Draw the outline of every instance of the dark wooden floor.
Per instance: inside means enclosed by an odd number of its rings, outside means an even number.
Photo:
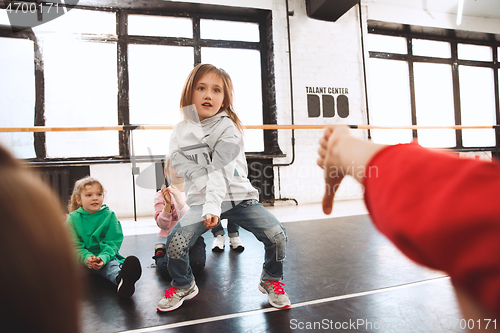
[[[194,299],[187,301],[177,310],[167,313],[156,312],[156,305],[170,284],[160,278],[152,264],[153,247],[158,238],[154,235],[126,236],[120,252],[123,256],[136,255],[141,260],[143,274],[136,286],[136,293],[129,299],[119,299],[112,284],[99,277],[89,277],[83,302],[82,324],[84,333],[132,331],[137,332],[280,332],[296,331],[385,332],[463,332],[458,322],[461,318],[449,279],[442,273],[423,268],[409,261],[371,225],[368,215],[323,220],[284,223],[289,238],[285,263],[284,283],[293,305],[289,310],[277,310],[268,305],[267,298],[257,289],[264,255],[263,245],[251,234],[243,230],[239,233],[246,247],[242,254],[230,250],[227,243],[225,252],[215,254],[210,250],[213,237],[210,232],[204,235],[207,246],[207,264],[204,272],[195,279],[201,292]]]

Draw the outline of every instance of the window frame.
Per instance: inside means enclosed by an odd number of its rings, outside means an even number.
[[[444,64],[450,65],[452,69],[452,74],[454,107],[455,125],[461,125],[460,81],[459,74],[459,66],[467,66],[489,68],[493,69],[495,101],[495,133],[496,145],[491,147],[463,147],[462,129],[455,130],[456,144],[452,149],[459,151],[497,151],[500,144],[500,116],[499,67],[497,50],[500,45],[500,36],[488,33],[480,33],[456,30],[415,26],[389,23],[372,20],[368,20],[368,34],[375,34],[400,37],[406,38],[407,54],[401,54],[373,51],[368,50],[369,58],[375,58],[407,62],[409,71],[410,103],[412,125],[417,125],[416,112],[416,105],[413,64],[417,62]],[[451,58],[444,58],[425,56],[414,56],[412,49],[412,39],[421,39],[446,42],[450,43]],[[479,61],[458,59],[457,44],[469,44],[491,47],[492,61]],[[417,129],[412,129],[412,138],[418,139]]]
[[[44,110],[45,102],[44,75],[43,67],[44,67],[43,59],[40,46],[36,37],[32,29],[26,29],[18,31],[15,30],[10,27],[0,25],[0,37],[5,38],[26,39],[31,40],[34,44],[34,52],[33,56],[35,64],[35,71],[34,75],[35,85],[35,109],[33,122],[34,126],[45,126]],[[46,156],[45,141],[45,133],[41,132],[34,132],[34,148],[36,159],[41,159]]]
[[[119,150],[119,156],[106,156],[63,158],[49,158],[46,153],[45,132],[34,132],[36,158],[26,160],[31,164],[70,164],[84,161],[88,163],[120,163],[130,161],[131,157],[130,145],[131,133],[136,126],[130,123],[128,61],[128,44],[186,46],[193,47],[195,60],[193,67],[201,62],[201,47],[217,47],[259,50],[260,54],[262,89],[262,108],[264,124],[277,124],[277,116],[272,33],[272,10],[234,7],[215,5],[164,2],[124,3],[120,4],[103,2],[100,6],[86,6],[81,4],[85,2],[81,0],[79,5],[69,7],[84,10],[115,12],[116,18],[116,35],[74,34],[78,38],[87,41],[105,43],[117,43],[118,89],[117,99],[118,113],[118,125],[124,125],[124,130],[119,132],[118,146]],[[128,35],[127,26],[128,16],[136,14],[192,18],[193,24],[193,38],[141,36]],[[207,19],[258,23],[260,42],[233,41],[201,39],[200,19]],[[37,65],[35,74],[36,104],[34,126],[45,126],[44,116],[45,110],[45,98],[43,56],[37,43],[37,38],[31,29],[26,29],[16,33],[9,27],[0,26],[0,37],[23,38],[28,38],[34,41],[35,45],[34,61]],[[263,130],[264,152],[246,152],[247,156],[267,158],[285,156],[279,148],[277,130]],[[136,161],[146,161],[159,160],[165,156],[134,156]]]

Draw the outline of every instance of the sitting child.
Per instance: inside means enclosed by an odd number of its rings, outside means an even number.
[[[104,196],[104,189],[100,182],[90,177],[78,180],[75,184],[68,209],[70,213],[67,218],[68,225],[74,237],[76,253],[80,261],[93,273],[103,276],[117,286],[118,295],[125,298],[132,296],[135,291],[135,284],[142,274],[141,266],[138,257],[132,256],[125,258],[118,253],[124,238],[121,225],[114,212],[103,204]]]
[[[166,238],[179,219],[190,209],[186,202],[186,196],[184,190],[184,179],[173,169],[171,161],[167,155],[164,170],[168,186],[163,185],[160,191],[157,192],[154,199],[155,219],[158,226],[161,229],[157,236]],[[201,235],[189,252],[191,269],[194,274],[201,272],[205,266],[206,258],[205,242]],[[167,268],[167,258],[165,250],[165,243],[159,243],[155,245],[155,255],[153,256],[159,273],[165,280],[171,280],[169,272]]]

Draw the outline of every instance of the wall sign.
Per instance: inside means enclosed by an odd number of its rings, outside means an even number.
[[[347,118],[349,115],[349,109],[348,88],[322,87],[310,87],[306,86],[307,101],[308,117],[312,118],[321,117],[321,109],[323,112],[323,118],[330,118],[335,117],[336,113],[342,118]]]

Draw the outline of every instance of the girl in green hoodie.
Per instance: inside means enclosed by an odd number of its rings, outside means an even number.
[[[116,285],[118,295],[122,297],[129,297],[133,295],[136,281],[140,278],[142,272],[139,260],[136,256],[129,256],[125,258],[118,253],[124,238],[121,225],[114,212],[109,209],[103,202],[104,198],[104,190],[102,184],[94,178],[87,177],[78,180],[75,184],[68,208],[70,213],[68,216],[67,221],[74,237],[76,251],[79,261],[83,264],[93,273],[103,276]]]

